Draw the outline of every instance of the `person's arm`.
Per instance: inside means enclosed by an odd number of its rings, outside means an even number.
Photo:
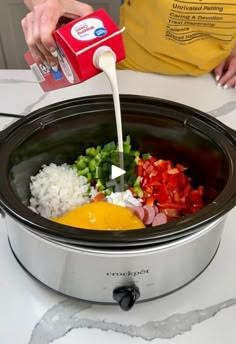
[[[30,10],[32,10],[34,6],[42,3],[46,1],[47,0],[24,0],[24,3],[26,7]]]
[[[22,21],[22,26],[25,37],[25,39],[33,58],[37,63],[41,63],[46,60],[52,67],[53,65],[56,69],[57,61],[56,45],[53,38],[52,33],[55,29],[60,18],[65,17],[72,19],[79,17],[84,16],[93,12],[93,8],[89,5],[75,0],[24,0],[25,5],[31,10]]]
[[[218,84],[218,86],[222,86],[225,88],[236,87],[236,43],[234,47],[232,50],[231,54],[214,69],[214,72],[216,80]]]

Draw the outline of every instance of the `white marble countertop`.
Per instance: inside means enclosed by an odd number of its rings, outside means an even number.
[[[116,306],[104,306],[85,303],[59,294],[49,289],[33,279],[19,266],[9,248],[4,221],[0,216],[0,344],[73,344],[77,343],[128,344],[142,344],[146,343],[161,344],[209,344],[236,343],[236,275],[235,271],[236,253],[236,207],[228,215],[220,247],[213,261],[201,275],[187,286],[176,292],[157,300],[135,305],[131,312],[123,312]],[[217,116],[226,124],[236,130],[236,89],[227,90],[216,87],[215,81],[210,74],[198,78],[184,77],[169,77],[131,72],[119,71],[118,78],[120,93],[147,95],[168,99],[183,103]],[[79,85],[44,94],[39,87],[30,71],[0,70],[0,112],[15,113],[24,115],[40,107],[65,99],[94,94],[110,93],[109,83],[103,74]],[[0,130],[13,119],[0,117]]]

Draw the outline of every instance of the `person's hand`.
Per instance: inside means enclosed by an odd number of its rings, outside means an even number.
[[[52,67],[57,65],[57,58],[56,45],[54,40],[52,34],[56,27],[60,18],[64,17],[72,19],[87,15],[93,12],[93,8],[89,5],[75,0],[25,0],[25,3],[31,10],[22,21],[22,26],[26,42],[36,63],[41,63],[46,60]]]
[[[214,69],[214,72],[218,87],[219,86],[223,86],[225,88],[235,88],[236,86],[236,45],[235,47],[230,55]]]

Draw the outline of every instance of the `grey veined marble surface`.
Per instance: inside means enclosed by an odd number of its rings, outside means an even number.
[[[208,76],[190,79],[188,78],[183,80],[180,78],[174,76],[172,81],[169,76],[165,81],[163,76],[157,76],[160,87],[153,91],[153,83],[155,83],[155,76],[142,73],[137,73],[130,71],[118,71],[118,81],[120,78],[120,93],[142,94],[169,99],[173,98],[174,101],[183,102],[187,99],[185,87],[188,88],[188,83],[190,80],[194,87],[192,92],[196,92],[197,94],[191,95],[193,102],[197,101],[197,106],[194,102],[193,107],[198,108],[215,117],[225,116],[235,110],[236,110],[236,89],[220,90],[216,91],[215,98],[215,102],[213,101],[214,97],[209,101],[210,96],[202,88],[202,95],[198,85],[200,85],[207,78],[211,78]],[[46,100],[48,97],[48,103],[53,103],[65,99],[70,98],[72,93],[77,97],[91,94],[112,92],[104,76],[100,74],[97,78],[91,78],[88,82],[47,93],[43,93],[30,71],[26,70],[24,71],[16,71],[15,74],[20,76],[16,78],[13,77],[3,78],[0,72],[0,87],[4,87],[4,85],[11,85],[16,88],[22,85],[23,88],[26,85],[36,92],[34,93],[39,95],[36,100],[35,97],[30,97],[27,92],[26,96],[29,96],[27,104],[20,114],[25,115],[38,108],[47,104]],[[178,79],[181,83],[183,90],[178,98],[178,90],[173,85],[173,91],[169,86],[178,83]],[[213,106],[209,104],[218,103],[218,97],[222,97],[222,101],[220,105]],[[167,82],[166,93],[161,84],[163,81]],[[125,78],[125,73],[128,73],[129,80]],[[215,84],[213,81],[213,89],[215,88]],[[35,99],[32,102],[29,98]],[[133,75],[133,80],[129,77]],[[196,80],[196,85],[192,82]],[[158,90],[162,92],[158,95]],[[132,86],[126,90],[129,85]],[[150,89],[148,88],[148,84],[150,84]],[[211,89],[209,94],[213,93]],[[122,92],[124,88],[126,92]],[[191,106],[193,104],[186,104]]]
[[[141,338],[147,341],[151,341],[155,339],[171,339],[179,335],[191,330],[194,325],[199,324],[215,316],[216,314],[225,309],[236,305],[236,297],[235,299],[231,299],[203,309],[195,310],[180,314],[174,314],[164,319],[156,321],[149,321],[139,326],[133,325],[125,325],[113,322],[94,320],[83,317],[83,311],[91,307],[89,304],[84,303],[73,300],[66,300],[49,309],[36,325],[32,333],[29,344],[50,344],[57,339],[61,338],[74,329],[84,328],[91,329],[98,329],[104,331],[110,331],[127,335],[127,336]]]
[[[37,99],[32,102],[29,99],[29,103],[24,109],[24,110],[19,113],[19,114],[23,116],[26,115],[32,111],[35,107],[36,106],[40,104],[43,100],[47,98],[48,94],[49,93],[42,93]],[[18,79],[9,78],[5,79],[0,79],[0,85],[17,85],[32,84],[37,85],[37,81],[33,81],[25,79]],[[27,97],[27,94],[24,96]],[[0,108],[0,112],[1,114],[1,110]]]

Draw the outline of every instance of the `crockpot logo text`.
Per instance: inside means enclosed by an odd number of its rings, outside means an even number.
[[[143,269],[139,271],[135,271],[119,272],[108,272],[106,275],[110,277],[121,276],[135,276],[133,277],[140,275],[147,274],[149,273],[149,269]]]

